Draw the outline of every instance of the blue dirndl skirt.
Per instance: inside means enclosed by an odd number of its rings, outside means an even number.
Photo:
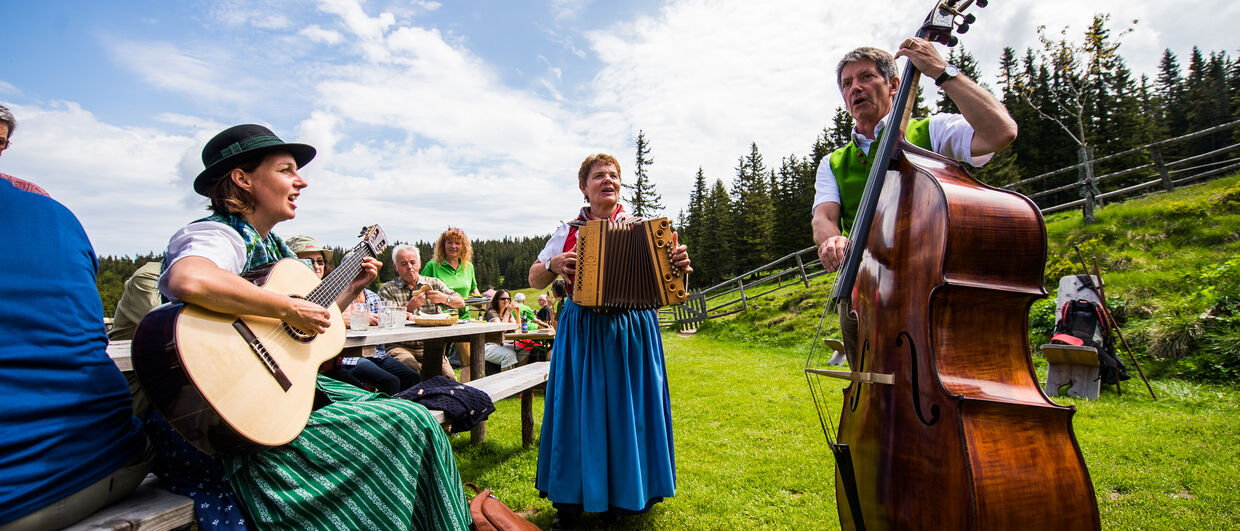
[[[675,493],[675,468],[671,411],[664,356],[655,310],[598,312],[566,301],[560,320],[546,389],[536,482],[539,492],[560,507],[595,512],[618,509],[622,512],[641,512]]]

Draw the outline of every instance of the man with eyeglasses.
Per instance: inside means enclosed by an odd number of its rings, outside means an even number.
[[[392,301],[404,306],[409,313],[441,314],[440,304],[456,310],[464,306],[464,298],[450,288],[440,279],[420,274],[422,267],[420,252],[417,248],[409,245],[397,245],[392,252],[392,263],[399,277],[383,284],[379,291],[379,297],[386,301]],[[411,368],[420,373],[423,350],[421,341],[387,345],[387,353]],[[443,357],[442,375],[455,380],[456,376],[447,357]],[[429,286],[429,291],[420,292],[421,286]]]
[[[11,136],[16,127],[16,120],[8,108],[4,105],[0,105],[0,155],[11,146]],[[18,189],[39,194],[51,197],[46,191],[39,186],[31,182],[2,173],[0,173],[0,177],[9,181]]]

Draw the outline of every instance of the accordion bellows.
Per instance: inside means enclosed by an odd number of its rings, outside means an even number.
[[[578,229],[576,246],[577,268],[574,283],[573,302],[581,306],[621,309],[648,309],[684,302],[687,297],[686,285],[687,276],[671,262],[673,228],[665,217],[642,221],[613,223],[605,220],[590,221]]]

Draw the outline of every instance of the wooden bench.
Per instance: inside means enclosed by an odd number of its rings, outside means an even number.
[[[549,370],[549,362],[534,362],[489,376],[471,381],[464,384],[486,392],[494,403],[521,393],[522,444],[528,446],[533,442],[533,394],[527,391],[547,381]],[[480,444],[486,439],[486,424],[484,420],[471,430],[471,444]],[[444,412],[439,410],[430,410],[431,414],[443,425],[446,421]]]
[[[1047,344],[1039,347],[1048,363],[1047,379],[1044,389],[1048,396],[1057,396],[1061,387],[1072,384],[1065,394],[1071,396],[1092,399],[1098,398],[1100,389],[1100,369],[1097,351],[1094,347],[1065,345],[1061,344]]]
[[[119,530],[163,531],[189,526],[194,522],[193,502],[190,498],[172,493],[159,486],[160,480],[152,474],[147,476],[135,492],[121,501],[100,510],[66,529],[75,531],[96,530]]]

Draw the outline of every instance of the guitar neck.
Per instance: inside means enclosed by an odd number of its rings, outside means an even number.
[[[334,303],[337,298],[357,275],[361,268],[364,258],[374,256],[369,246],[363,241],[357,245],[328,276],[324,278],[322,282],[307,295],[306,299],[327,308]]]

